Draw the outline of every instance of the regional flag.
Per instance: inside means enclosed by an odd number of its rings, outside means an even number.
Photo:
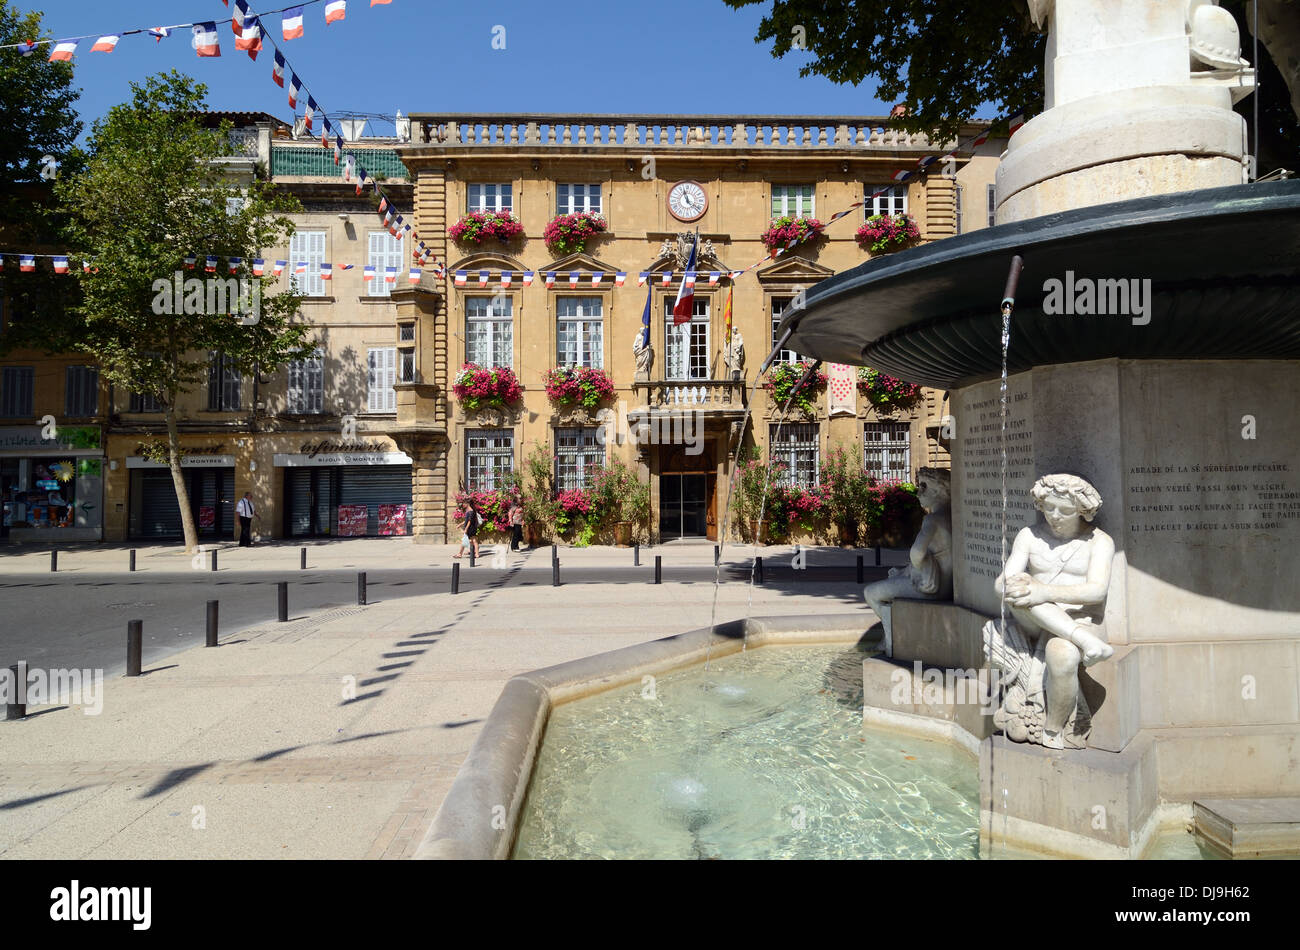
[[[572,289],[576,287],[580,277],[580,271],[572,271],[569,275],[569,284]]]
[[[261,277],[264,275],[265,267],[265,263],[264,259],[253,259],[252,264],[252,272],[255,277]]]
[[[725,345],[730,341],[733,317],[733,303],[734,283],[729,287],[728,296],[724,308],[724,335],[723,340]]]
[[[693,241],[692,246],[685,269],[686,273],[677,295],[673,308],[673,320],[674,326],[689,322],[693,316],[694,296],[695,270],[697,259],[698,236]]]
[[[325,21],[327,25],[336,21],[345,20],[345,12],[346,4],[345,0],[327,0],[325,7]]]
[[[68,273],[68,256],[57,255],[52,257],[52,264],[55,273],[62,274]]]
[[[272,76],[273,80],[279,87],[283,88],[286,62],[280,51],[276,49],[274,56],[273,71]]]
[[[459,286],[462,287],[466,285],[467,277],[467,272],[462,270],[455,272],[454,281],[455,286]]]
[[[217,258],[214,256],[207,256],[205,259],[205,272],[210,273],[216,273]]]
[[[288,101],[291,108],[296,108],[298,96],[301,91],[301,83],[296,74],[291,77],[288,97]]]
[[[385,267],[385,283],[392,283],[396,281],[397,267],[393,266]]]
[[[409,282],[412,284],[416,284],[420,281],[422,274],[421,268],[411,267],[409,273]]]
[[[283,40],[287,41],[302,37],[304,33],[302,5],[284,10],[282,17]]]
[[[97,51],[109,53],[113,52],[117,44],[120,39],[120,35],[114,34],[100,36],[91,48],[92,52]]]
[[[56,43],[48,61],[52,62],[59,61],[71,61],[78,45],[78,41],[60,41]]]
[[[332,280],[332,263],[325,262],[320,265],[320,275],[322,280]]]
[[[523,285],[527,287],[531,286],[534,280],[535,272],[531,271],[523,272]]]
[[[229,274],[237,274],[239,267],[242,262],[242,258],[236,257],[232,257],[228,259]]]
[[[19,255],[20,272],[33,272],[35,269],[35,257],[32,255]]]
[[[287,261],[283,260],[275,260],[273,267],[273,275],[277,278],[281,276],[284,270],[287,265]]]
[[[215,21],[194,24],[192,31],[192,47],[196,50],[198,57],[220,57],[220,51]]]

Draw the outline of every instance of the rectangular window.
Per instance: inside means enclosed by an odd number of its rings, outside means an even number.
[[[875,215],[891,215],[906,214],[908,210],[907,185],[894,185],[884,192],[876,195],[871,199],[866,210],[867,217]],[[872,187],[868,193],[875,192],[876,188]]]
[[[708,299],[695,297],[692,320],[674,327],[673,318],[674,298],[665,298],[665,380],[706,380],[710,378],[709,364],[710,308]]]
[[[162,409],[157,397],[151,394],[131,393],[128,411],[132,413],[152,413],[161,412]]]
[[[396,412],[396,396],[394,387],[396,380],[396,347],[386,347],[384,348],[372,348],[368,350],[368,411],[376,413]]]
[[[507,183],[468,184],[467,212],[490,212],[507,213],[513,210],[512,184]]]
[[[910,476],[910,423],[889,423],[865,423],[863,440],[864,452],[864,471],[880,480],[908,480]]]
[[[468,297],[465,302],[466,312],[466,361],[486,367],[500,367],[511,368],[513,364],[513,335],[512,298],[504,295],[493,297]]]
[[[65,415],[72,417],[94,417],[98,411],[99,379],[97,366],[67,366],[66,371],[65,402]]]
[[[390,296],[396,283],[389,283],[386,279],[386,268],[391,267],[397,268],[398,280],[402,280],[403,258],[402,243],[386,231],[369,231],[368,236],[368,251],[367,264],[375,268],[376,279],[366,282],[366,291],[369,296]]]
[[[797,216],[814,216],[814,185],[810,184],[800,185],[772,185],[772,216],[777,217],[786,215]]]
[[[588,487],[595,471],[605,465],[604,449],[599,440],[600,427],[556,428],[556,468],[555,485],[558,490],[571,490]]]
[[[770,346],[774,348],[781,338],[777,330],[785,310],[793,302],[793,297],[774,297],[771,302],[772,316],[772,338]],[[795,362],[801,358],[794,350],[782,349],[773,362]]]
[[[819,450],[818,423],[791,423],[770,426],[769,433],[770,444],[769,457],[775,462],[783,463],[788,470],[780,477],[788,484],[809,488],[816,486],[819,480]]]
[[[411,383],[415,382],[415,354],[413,349],[404,348],[399,351],[399,367],[398,378],[400,382],[407,383]]]
[[[598,214],[602,213],[601,186],[597,184],[558,184],[557,189],[557,214],[570,214],[584,212]]]
[[[318,297],[325,296],[325,283],[321,277],[321,265],[325,258],[326,231],[296,231],[291,238],[288,271],[290,275],[291,285],[296,291],[310,297]],[[304,261],[306,265],[305,273],[297,273],[298,265]]]
[[[287,409],[288,413],[305,414],[323,412],[323,353],[318,349],[312,356],[289,362],[287,372],[288,380]]]
[[[34,367],[4,367],[0,377],[0,416],[9,417],[18,417],[31,416],[33,412],[34,390]]]
[[[210,355],[208,389],[208,409],[214,411],[237,411],[241,409],[240,396],[242,379],[239,371],[227,355],[211,350]]]
[[[466,443],[466,458],[465,462],[466,486],[468,490],[493,490],[506,485],[504,477],[513,471],[513,429],[469,429],[465,431]]]
[[[995,184],[988,184],[986,187],[987,201],[987,223],[988,227],[994,227],[996,223],[996,188]]]
[[[963,187],[961,183],[954,183],[955,207],[955,215],[956,219],[955,230],[955,234],[961,235],[963,228]]]
[[[557,323],[557,364],[563,366],[571,365],[603,369],[603,303],[600,297],[558,297],[556,301]]]

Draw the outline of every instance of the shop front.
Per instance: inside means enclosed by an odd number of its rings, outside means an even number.
[[[368,440],[357,442],[309,442],[302,445],[298,453],[274,454],[273,465],[283,472],[283,530],[286,537],[406,536],[411,534],[412,460],[405,453],[394,451],[385,441]]]
[[[3,518],[0,524],[0,537],[16,542],[81,541],[101,539],[103,530],[104,458],[100,430],[98,426],[60,427],[47,439],[47,427],[34,426],[0,427],[0,498],[3,502]]]
[[[197,449],[188,449],[181,466],[188,494],[190,508],[199,539],[203,541],[232,539],[234,535],[235,479],[235,456],[222,453],[223,445]],[[180,509],[170,467],[137,454],[126,458],[129,477],[128,536],[133,539],[172,539],[184,537]]]

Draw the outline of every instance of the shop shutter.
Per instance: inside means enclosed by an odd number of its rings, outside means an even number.
[[[286,494],[289,500],[289,520],[288,533],[292,536],[304,536],[312,534],[311,515],[311,486],[312,470],[308,468],[286,468]]]
[[[183,536],[180,512],[170,471],[164,470],[137,470],[132,474],[141,480],[141,514],[139,524],[139,536],[149,538],[171,538]]]
[[[379,466],[350,466],[337,469],[339,493],[336,505],[357,505],[364,504],[368,506],[367,536],[378,535],[378,506],[382,504],[397,504],[412,505],[412,471],[410,465],[383,465]],[[407,532],[410,532],[411,517],[408,510]],[[335,526],[331,523],[331,534]]]

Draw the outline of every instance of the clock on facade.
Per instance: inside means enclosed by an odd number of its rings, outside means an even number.
[[[701,185],[693,181],[681,181],[671,187],[668,194],[668,207],[671,214],[680,221],[689,222],[697,220],[706,212],[708,204],[707,196]]]

